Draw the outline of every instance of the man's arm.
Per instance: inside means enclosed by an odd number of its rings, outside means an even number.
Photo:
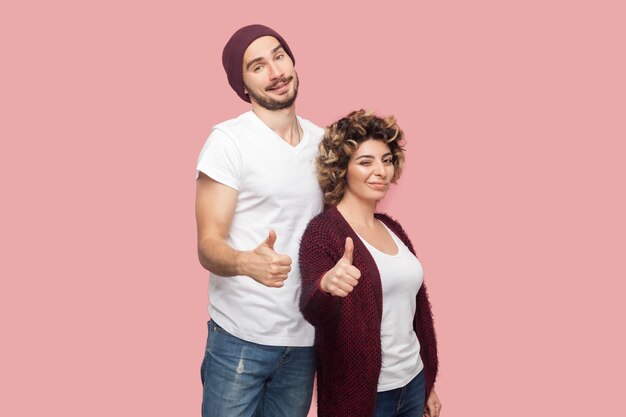
[[[229,246],[226,241],[235,211],[238,192],[232,188],[216,181],[201,172],[197,182],[196,197],[196,212],[198,243],[198,254],[201,265],[206,269],[221,276],[246,275],[269,287],[282,287],[291,269],[291,260],[289,256],[275,252],[273,246],[277,236],[273,230],[269,231],[267,239],[254,249],[249,251],[238,251]]]

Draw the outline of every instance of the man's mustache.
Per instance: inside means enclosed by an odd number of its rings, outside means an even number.
[[[288,77],[283,77],[275,81],[270,85],[267,88],[266,86],[266,91],[274,88],[278,85],[282,83],[286,83],[285,84],[291,81],[294,77],[292,76]]]

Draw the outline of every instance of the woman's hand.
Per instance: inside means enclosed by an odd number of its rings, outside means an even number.
[[[347,236],[345,244],[345,251],[343,256],[339,260],[334,267],[325,274],[320,281],[320,289],[325,292],[329,293],[334,296],[345,297],[350,294],[357,284],[361,274],[357,267],[352,266],[354,245],[351,238]]]
[[[439,417],[441,408],[441,404],[437,395],[434,389],[432,389],[425,405],[424,416],[427,417]]]

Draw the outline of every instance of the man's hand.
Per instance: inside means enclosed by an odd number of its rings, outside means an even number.
[[[346,238],[344,255],[339,260],[333,268],[326,273],[320,282],[320,288],[324,291],[334,296],[345,297],[352,292],[354,288],[358,283],[361,273],[356,267],[352,265],[353,259],[354,244],[351,238]]]
[[[277,237],[274,230],[270,230],[267,239],[254,249],[255,250],[240,253],[241,261],[242,275],[246,275],[266,286],[277,288],[282,287],[291,269],[292,259],[287,255],[277,253],[274,249],[274,244]]]
[[[432,389],[427,400],[426,405],[425,403],[424,417],[439,417],[441,409],[441,404],[437,395],[434,389]]]

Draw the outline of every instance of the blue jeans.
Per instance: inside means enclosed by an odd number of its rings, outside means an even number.
[[[315,355],[313,347],[281,347],[260,345],[242,340],[227,332],[211,320],[208,324],[209,329],[206,349],[201,368],[201,376],[203,387],[202,417],[306,417],[310,408],[315,370]]]
[[[378,392],[376,400],[376,407],[374,417],[423,417],[425,401],[425,382],[423,370],[405,386],[403,387],[387,391]]]

